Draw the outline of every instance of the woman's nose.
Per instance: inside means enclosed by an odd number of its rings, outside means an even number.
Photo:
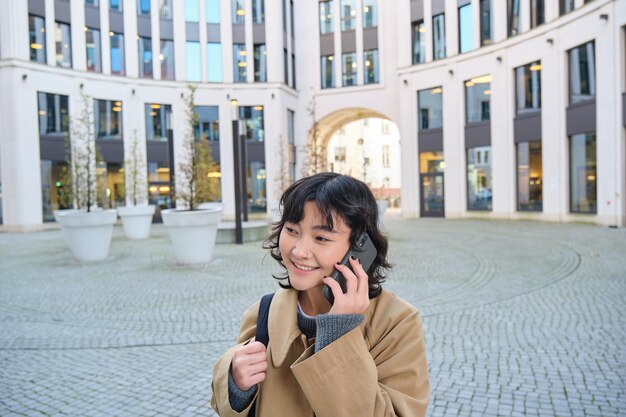
[[[305,239],[301,239],[296,242],[296,243],[293,248],[292,253],[296,258],[303,259],[308,259],[310,256],[310,248],[308,244]]]

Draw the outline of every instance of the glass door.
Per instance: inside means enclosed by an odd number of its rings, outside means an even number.
[[[421,208],[421,217],[444,217],[444,177],[443,173],[427,173],[425,174],[421,174]]]

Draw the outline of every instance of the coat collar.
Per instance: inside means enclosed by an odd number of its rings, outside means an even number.
[[[274,366],[279,368],[283,364],[295,339],[299,337],[301,332],[297,324],[297,312],[298,292],[293,289],[281,289],[276,292],[270,307],[268,323],[268,330],[271,346],[270,350]]]

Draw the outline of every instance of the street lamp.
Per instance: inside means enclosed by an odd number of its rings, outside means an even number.
[[[239,102],[235,99],[231,99],[231,106],[232,129],[233,151],[234,175],[235,209],[235,221],[236,243],[243,244],[242,220],[247,222],[247,204],[246,183],[246,151],[244,142],[240,134],[240,130],[239,109]]]

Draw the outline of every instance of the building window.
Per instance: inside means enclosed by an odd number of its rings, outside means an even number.
[[[334,151],[334,161],[337,162],[345,162],[347,154],[345,146],[335,146]]]
[[[377,0],[363,0],[363,28],[373,27],[377,27]]]
[[[222,64],[221,43],[208,43],[206,48],[207,70],[207,82],[222,82]]]
[[[220,0],[205,0],[205,8],[206,22],[216,24],[220,23]]]
[[[168,132],[171,128],[171,106],[157,103],[150,103],[145,105],[146,137],[146,141],[151,141],[168,142]]]
[[[201,82],[201,53],[200,46],[199,42],[186,41],[186,46],[186,81]]]
[[[480,34],[481,46],[488,45],[492,43],[492,23],[491,4],[491,0],[480,0]]]
[[[384,168],[388,168],[391,167],[391,149],[390,145],[383,145],[382,150],[382,163]]]
[[[252,161],[248,163],[247,174],[247,180],[248,208],[249,212],[265,212],[267,203],[266,192],[266,176],[265,161]]]
[[[507,4],[508,8],[507,10],[508,14],[508,36],[514,36],[520,33],[521,31],[520,0],[507,0]]]
[[[295,56],[292,52],[291,58],[292,64],[291,70],[292,68],[292,88],[295,89],[297,88],[296,81],[296,61]]]
[[[118,11],[120,12],[123,10],[122,7],[123,0],[109,0],[109,9],[114,11]]]
[[[56,65],[60,67],[71,68],[72,64],[71,43],[71,34],[70,25],[65,23],[55,22],[55,35],[56,57]]]
[[[151,8],[150,7],[150,0],[137,0],[137,13],[140,15],[150,15]]]
[[[245,44],[233,44],[233,56],[234,78],[234,82],[246,82],[247,73],[246,68],[247,65],[246,60],[246,55]]]
[[[333,0],[321,2],[319,4],[320,30],[320,34],[333,33],[334,29],[334,21],[332,13],[333,5]]]
[[[167,40],[161,39],[161,49],[159,59],[161,63],[161,79],[166,80],[175,80],[174,54],[174,44],[172,40]]]
[[[531,10],[531,28],[534,28],[544,23],[545,23],[545,13],[544,0],[531,0],[530,8]]]
[[[291,33],[291,37],[294,38],[295,34],[295,30],[294,28],[295,24],[294,9],[294,5],[293,0],[290,0],[290,23]]]
[[[85,4],[94,7],[98,7],[99,5],[99,0],[85,0]]]
[[[412,34],[413,36],[412,64],[417,64],[425,62],[425,34],[426,30],[425,28],[424,21],[420,20],[412,24],[413,28]]]
[[[575,0],[559,0],[559,7],[560,15],[563,15],[568,13],[574,10],[575,8]]]
[[[373,49],[375,50],[364,51],[364,62],[365,70],[364,74],[365,78],[365,84],[379,83],[379,68],[378,49]]]
[[[261,24],[265,23],[265,1],[263,0],[252,0],[253,25],[254,24]]]
[[[478,123],[490,120],[490,108],[491,86],[492,75],[487,75],[473,78],[465,82],[466,112],[466,124]]]
[[[115,208],[124,204],[125,197],[124,178],[124,172],[122,163],[109,163],[101,161],[96,163],[96,181],[103,186],[99,187],[103,192],[96,194],[96,200],[98,207],[109,209]]]
[[[350,53],[342,53],[342,86],[351,86],[356,85],[357,65],[355,51]]]
[[[334,58],[333,55],[321,56],[321,89],[329,88],[333,88],[335,86],[334,67],[333,60]]]
[[[267,69],[266,58],[266,44],[254,44],[254,82],[266,82],[267,80],[266,67]]]
[[[445,30],[445,14],[440,14],[433,17],[433,55],[434,60],[441,59],[446,57]]]
[[[390,133],[390,124],[389,120],[385,119],[382,120],[381,129],[381,133],[384,135],[389,135]]]
[[[592,41],[572,49],[568,52],[569,58],[569,69],[570,103],[571,104],[595,98],[596,92],[595,57],[594,50],[594,42]]]
[[[240,106],[240,119],[243,123],[243,134],[246,140],[261,142],[264,142],[264,108],[260,105],[255,106]]]
[[[473,48],[473,20],[471,3],[463,6],[458,9],[459,29],[459,47],[460,53],[470,52]]]
[[[54,134],[64,134],[69,132],[69,115],[68,96],[44,93],[38,92],[38,106],[39,132],[40,136]]]
[[[107,139],[122,140],[122,101],[98,100],[94,100],[95,114],[95,130],[97,139]]]
[[[285,47],[283,56],[284,70],[284,82],[287,86],[289,82],[289,74],[288,67],[289,63],[288,56],[288,52],[286,48]]]
[[[418,91],[418,107],[419,117],[418,116],[419,131],[438,128],[442,128],[443,115],[442,110],[442,88],[440,87]]]
[[[124,35],[119,33],[109,32],[110,40],[110,53],[111,69],[111,73],[117,75],[125,75],[124,46]]]
[[[185,20],[189,22],[199,22],[199,0],[184,0],[184,6]]]
[[[72,204],[66,196],[65,187],[72,187],[66,182],[68,179],[68,165],[65,161],[44,160],[40,160],[42,196],[42,206],[43,222],[50,222],[55,221],[54,216],[54,211],[61,209],[72,209]]]
[[[196,106],[194,109],[197,116],[197,124],[194,129],[195,141],[205,140],[212,142],[219,142],[219,110],[218,106]]]
[[[232,0],[232,24],[245,24],[245,0]]]
[[[159,0],[159,15],[161,19],[172,19],[173,14],[172,13],[172,0]]]
[[[39,16],[29,15],[29,30],[30,52],[30,60],[34,62],[46,63],[46,47],[45,24],[45,19]]]
[[[353,0],[340,0],[341,12],[341,30],[346,31],[355,29],[356,10],[355,1]]]
[[[160,217],[160,211],[164,209],[170,208],[172,204],[170,192],[170,170],[168,162],[152,162],[148,161],[148,198],[149,204],[157,205],[156,215]]]
[[[139,37],[138,43],[139,63],[139,77],[148,78],[153,78],[153,70],[152,45],[151,38],[143,37]]]
[[[516,85],[516,100],[517,114],[522,114],[541,110],[541,65],[540,60],[520,67],[515,69]]]
[[[521,142],[516,145],[517,163],[517,207],[518,211],[542,211],[542,189],[543,185],[542,166],[542,144],[541,140],[526,142]]]
[[[492,210],[492,191],[491,146],[485,147],[476,147],[467,149],[467,204],[468,210]]]
[[[596,133],[571,135],[570,140],[570,211],[574,213],[597,213],[597,207],[596,153]]]
[[[96,29],[88,28],[86,26],[85,30],[86,52],[86,58],[87,62],[86,65],[88,71],[98,72],[102,72],[101,55],[101,44],[100,31]]]

